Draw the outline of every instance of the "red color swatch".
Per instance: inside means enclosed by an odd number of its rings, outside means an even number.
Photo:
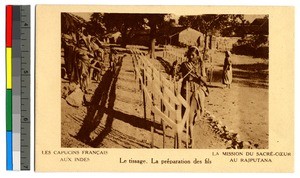
[[[12,19],[13,17],[12,14],[13,16],[12,11],[12,7],[13,6],[9,5],[7,6],[6,7],[6,47],[12,47]]]

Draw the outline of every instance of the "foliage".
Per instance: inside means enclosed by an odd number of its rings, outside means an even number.
[[[268,59],[269,57],[269,51],[268,30],[268,24],[266,24],[268,21],[268,16],[266,16],[262,19],[258,19],[251,24],[256,23],[252,27],[258,27],[252,29],[251,34],[245,36],[240,40],[233,47],[232,52],[236,54],[249,55],[256,57],[259,57]]]
[[[108,32],[113,32],[120,31],[122,36],[122,44],[124,47],[127,43],[128,37],[133,31],[138,29],[142,27],[141,23],[143,22],[143,17],[139,14],[118,13],[117,13],[104,13],[103,20],[104,23]]]
[[[76,32],[78,28],[79,28],[86,22],[83,19],[70,13],[61,13],[61,24],[63,24],[62,27],[62,33],[69,34],[71,32]]]
[[[268,37],[264,35],[261,35],[257,34],[259,35],[254,35],[248,36],[238,41],[237,44],[233,45],[232,52],[236,54],[243,55],[249,55],[249,56],[265,58],[267,59],[269,56],[269,50]]]
[[[229,25],[225,28],[222,30],[221,35],[224,36],[233,36],[244,37],[246,33],[246,29],[245,27],[250,25],[250,22],[245,19],[244,16],[245,15],[238,14],[236,15],[231,15],[231,18],[229,20]]]
[[[104,35],[106,31],[106,29],[105,25],[103,21],[103,14],[101,13],[93,13],[90,18],[90,21],[86,23],[87,28],[88,32],[92,35],[97,36],[99,37]]]
[[[246,34],[245,27],[246,26],[250,24],[250,22],[246,20],[242,14],[203,14],[205,15],[191,16],[180,16],[179,20],[179,24],[186,27],[191,27],[207,35],[214,35],[219,36],[217,35],[226,36],[237,36],[242,37]]]
[[[179,24],[184,26],[193,28],[203,33],[204,35],[204,47],[203,51],[206,51],[207,43],[207,36],[210,35],[215,35],[225,30],[226,28],[228,32],[228,29],[232,28],[237,21],[236,20],[238,17],[236,15],[224,14],[203,14],[205,15],[189,16],[181,16],[179,19]],[[203,59],[205,54],[206,53],[203,53]]]
[[[157,35],[157,31],[160,27],[164,25],[165,19],[165,14],[138,14],[118,13],[105,13],[103,17],[103,21],[107,29],[107,31],[113,32],[118,31],[120,31],[122,35],[122,46],[124,46],[128,43],[129,37],[134,35],[133,34],[141,32],[141,31],[150,30],[149,34],[150,38],[149,47],[150,51],[153,51],[154,49],[155,40]]]
[[[222,31],[222,30],[231,28],[237,21],[236,19],[239,18],[235,15],[223,14],[203,14],[205,15],[189,16],[180,16],[179,20],[179,24],[184,26],[193,28],[207,35],[214,34],[218,31]]]

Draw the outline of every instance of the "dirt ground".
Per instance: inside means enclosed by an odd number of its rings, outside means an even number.
[[[69,105],[64,98],[61,99],[62,133],[61,143],[62,147],[92,147],[115,148],[151,148],[151,119],[143,117],[143,101],[142,94],[138,83],[135,79],[131,55],[125,52],[126,56],[122,58],[113,72],[108,71],[104,74],[100,83],[94,82],[89,86],[93,94],[91,101],[83,106],[77,108]],[[233,64],[233,83],[230,89],[224,89],[221,83],[221,78],[224,54],[220,52],[213,53],[214,67],[213,80],[210,85],[210,93],[206,100],[206,110],[224,125],[231,130],[239,134],[241,140],[248,141],[257,144],[257,148],[268,148],[268,63],[262,59],[256,59],[244,56],[232,56]],[[214,131],[206,118],[196,122],[195,129],[195,148],[202,149],[210,149],[227,148],[228,144]],[[162,125],[158,121],[154,126],[154,148],[163,148]],[[168,126],[166,130],[167,135],[165,143],[165,148],[173,148],[174,142],[174,133]],[[161,60],[154,60],[155,65],[163,72],[167,70],[166,66],[170,64],[167,59],[159,58]],[[62,80],[62,87],[69,85],[66,80]],[[157,57],[162,57],[161,52],[157,52]]]
[[[217,118],[224,122],[222,123],[239,134],[242,140],[249,141],[257,145],[257,148],[263,149],[268,148],[269,131],[268,104],[268,85],[269,78],[268,71],[268,63],[265,59],[253,58],[245,56],[232,55],[233,69],[233,82],[231,88],[227,89],[220,88],[221,72],[222,68],[220,67],[215,69],[216,74],[212,83],[211,92],[207,100],[207,110],[211,111],[215,116]],[[216,54],[215,60],[218,65],[223,62],[222,54]]]

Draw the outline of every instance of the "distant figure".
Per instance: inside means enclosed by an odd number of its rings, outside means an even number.
[[[197,39],[197,45],[200,50],[201,44],[201,37],[200,35]]]
[[[230,51],[226,51],[225,54],[224,64],[223,69],[223,74],[222,79],[223,79],[222,83],[225,84],[225,88],[230,88],[230,86],[232,82],[232,63],[230,58],[231,54]]]
[[[116,66],[115,67],[116,63],[116,58],[117,52],[111,45],[110,47],[109,58],[110,64],[110,68],[113,72],[114,71]]]
[[[206,76],[207,74],[207,79],[209,82],[211,84],[213,76],[214,66],[212,55],[212,51],[208,49],[206,49],[206,52],[205,50],[203,57],[204,55],[203,59],[204,57],[205,70]]]

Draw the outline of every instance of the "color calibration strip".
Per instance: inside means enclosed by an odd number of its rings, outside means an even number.
[[[8,5],[6,8],[6,124],[7,161],[6,166],[7,170],[30,170],[30,6],[14,6]]]
[[[6,6],[6,145],[7,143],[6,148],[7,156],[6,161],[7,159],[6,165],[6,169],[9,170],[13,170],[13,155],[12,150],[13,152],[12,143],[12,93],[12,6]]]

